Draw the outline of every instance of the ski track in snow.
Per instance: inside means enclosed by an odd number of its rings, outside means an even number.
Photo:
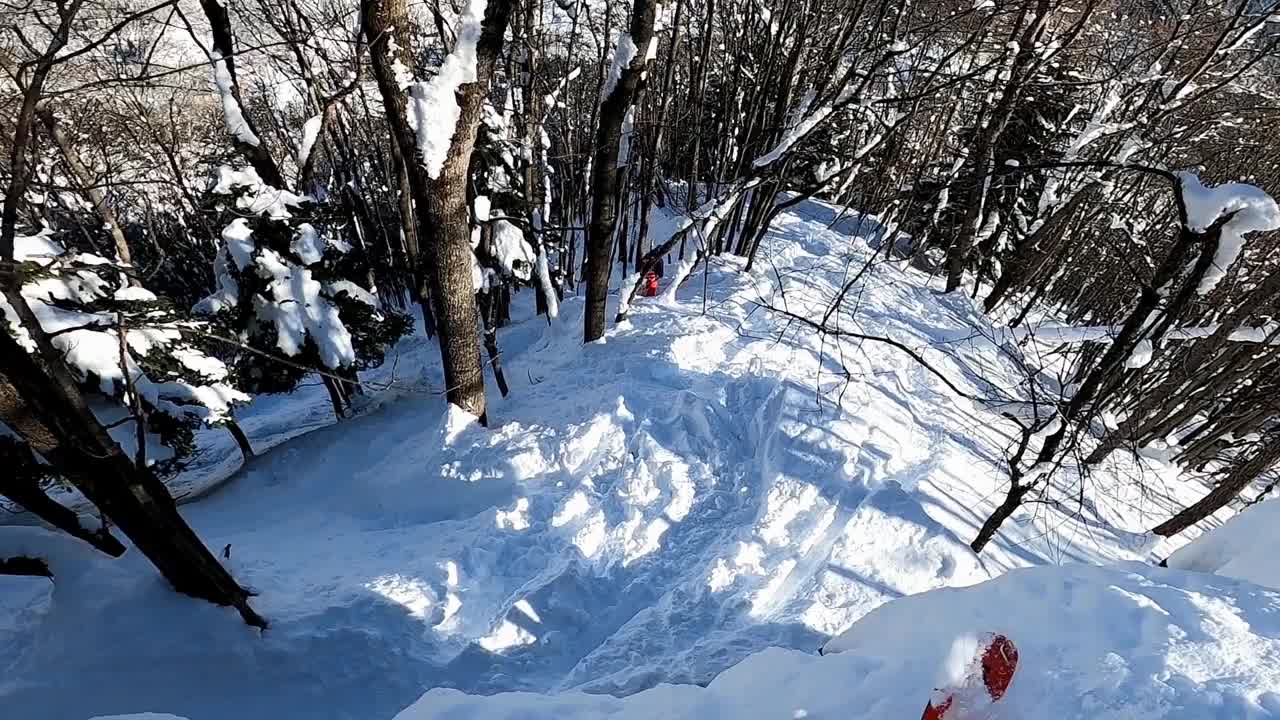
[[[580,346],[581,298],[567,298],[556,328],[533,317],[500,333],[511,398],[491,397],[492,430],[475,427],[426,390],[441,385],[433,341],[415,335],[372,378],[391,383],[359,417],[333,427],[321,389],[257,401],[242,421],[259,449],[280,444],[236,471],[230,482],[182,510],[211,548],[231,547],[230,565],[273,626],[263,635],[242,626],[233,613],[171,594],[135,551],[116,563],[90,558],[53,585],[0,577],[0,609],[15,619],[0,628],[0,705],[41,708],[40,720],[82,720],[93,715],[150,710],[201,720],[237,718],[389,718],[434,686],[485,694],[509,690],[633,693],[667,682],[702,684],[748,655],[773,645],[812,651],[884,601],[938,587],[974,584],[1012,567],[1063,560],[1142,559],[1113,525],[1146,526],[1149,517],[1111,513],[1093,526],[1044,510],[1017,515],[980,561],[966,544],[999,497],[1008,426],[950,391],[900,351],[872,343],[836,345],[757,306],[769,302],[814,318],[869,256],[864,229],[825,204],[808,202],[780,218],[752,276],[733,258],[691,276],[671,305],[644,300],[603,342]],[[881,264],[851,297],[858,329],[909,341],[970,394],[993,390],[976,376],[1015,379],[1011,365],[972,329],[990,327],[968,301],[938,294],[918,272]],[[239,462],[230,441],[205,438],[210,450],[175,487],[201,495]],[[85,692],[57,692],[67,683]]]

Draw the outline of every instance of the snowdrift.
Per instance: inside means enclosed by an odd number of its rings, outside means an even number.
[[[1276,557],[1277,542],[1280,538],[1280,503],[1273,499],[1259,503],[1228,519],[1224,524],[1204,533],[1172,554],[1167,561],[1168,567],[1220,575],[1245,580],[1272,588],[1280,588],[1280,561]]]
[[[1021,664],[1007,695],[987,711],[989,720],[1039,718],[1088,718],[1092,720],[1251,718],[1280,717],[1280,594],[1241,582],[1132,564],[1116,568],[1074,567],[1021,569],[972,588],[939,590],[894,601],[874,611],[826,645],[827,656],[777,649],[756,654],[716,678],[708,687],[662,686],[622,699],[573,693],[548,696],[520,692],[480,698],[448,690],[431,690],[395,720],[597,720],[771,720],[790,718],[869,720],[918,717],[931,688],[952,673],[952,648],[991,628],[1016,640]]]

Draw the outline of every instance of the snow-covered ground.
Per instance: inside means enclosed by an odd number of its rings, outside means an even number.
[[[720,675],[707,688],[665,685],[621,699],[573,693],[550,696],[516,692],[483,698],[445,690],[430,691],[395,720],[596,720],[756,720],[797,718],[815,720],[917,718],[933,685],[950,686],[956,668],[963,670],[976,638],[993,626],[1017,640],[1020,665],[1008,692],[1000,702],[959,718],[989,720],[1024,720],[1028,718],[1086,718],[1090,720],[1254,718],[1280,717],[1280,593],[1212,576],[1127,564],[1112,568],[1083,567],[1020,569],[973,588],[936,591],[895,601],[875,610],[827,647],[835,653],[822,656],[777,648],[758,653]]]
[[[963,398],[898,347],[815,333],[764,306],[814,320],[870,257],[872,228],[819,203],[804,203],[779,219],[751,276],[732,258],[693,274],[672,300],[645,300],[599,344],[580,345],[581,300],[567,298],[557,327],[530,317],[499,333],[511,397],[491,397],[491,430],[444,410],[433,340],[412,336],[373,378],[382,387],[363,416],[333,426],[320,388],[256,402],[242,421],[260,447],[281,444],[242,468],[229,440],[208,439],[210,450],[177,487],[202,496],[182,511],[212,548],[228,548],[236,577],[260,593],[253,604],[272,624],[263,635],[242,625],[235,613],[172,594],[136,552],[114,562],[32,527],[0,527],[0,551],[36,543],[49,555],[57,582],[0,577],[0,708],[19,708],[21,720],[72,720],[152,710],[195,720],[311,718],[387,719],[429,694],[401,717],[610,717],[785,718],[892,718],[917,713],[953,640],[967,632],[1002,630],[1019,640],[1025,663],[1007,704],[1014,717],[1266,717],[1280,714],[1280,675],[1280,598],[1244,583],[1138,566],[1007,571],[1022,566],[1150,561],[1143,530],[1204,491],[1157,465],[1118,465],[1092,479],[1086,504],[1042,502],[1017,515],[979,558],[966,545],[1001,496],[1011,427],[983,405]],[[1015,362],[987,338],[999,336],[967,299],[939,293],[926,275],[894,264],[874,264],[830,326],[905,342],[967,396],[1005,399],[1020,382]],[[840,641],[857,650],[819,658],[815,650],[891,599]],[[1122,474],[1159,474],[1162,493],[1139,493]],[[976,589],[900,599],[937,588],[972,585],[1001,575]],[[511,690],[570,695],[471,697]]]

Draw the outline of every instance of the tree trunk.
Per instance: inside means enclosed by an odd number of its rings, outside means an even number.
[[[395,77],[394,61],[408,54],[407,42],[396,41],[402,55],[393,58],[390,47],[391,31],[409,27],[405,0],[362,0],[362,11],[374,69],[395,143],[399,143],[402,156],[415,159],[406,163],[420,235],[443,364],[448,402],[476,415],[483,422],[487,420],[475,295],[471,274],[470,217],[466,201],[468,169],[485,98],[510,15],[511,0],[496,0],[488,2],[476,51],[476,82],[461,85],[457,93],[460,115],[439,176],[431,178],[422,163],[406,111],[407,100]]]
[[[50,525],[88,543],[106,554],[117,557],[125,553],[125,546],[104,527],[92,531],[83,526],[77,513],[52,499],[40,485],[40,477],[36,474],[41,467],[30,443],[0,437],[0,459],[8,468],[8,472],[0,478],[0,494],[7,498]],[[11,427],[20,426],[38,442],[45,442],[44,451],[56,450],[56,445],[48,445],[54,439],[47,429],[32,417],[13,386],[0,375],[0,420]]]
[[[614,88],[602,100],[594,146],[591,187],[592,208],[586,245],[587,265],[586,310],[584,320],[584,342],[592,342],[602,337],[605,331],[608,287],[612,264],[613,239],[616,226],[620,180],[619,153],[622,127],[627,114],[641,88],[641,76],[647,63],[646,53],[654,34],[656,4],[654,0],[636,0],[633,8],[628,37],[638,50],[629,65],[623,68]]]
[[[509,389],[501,363],[501,358],[496,339],[496,330],[500,323],[499,312],[500,299],[497,295],[501,292],[497,287],[485,292],[477,294],[481,305],[480,313],[484,323],[484,345],[489,358],[489,362],[501,395],[505,398],[509,393]]]
[[[243,459],[247,461],[256,455],[249,440],[247,435],[239,424],[233,418],[225,423],[225,427],[232,436],[242,454]]]
[[[435,333],[435,320],[431,307],[431,299],[418,234],[410,173],[398,142],[392,141],[390,145],[398,187],[397,200],[406,253],[413,284],[414,300],[419,304],[427,337],[433,337]]]
[[[1030,486],[1020,485],[1014,480],[1011,484],[1005,499],[987,519],[981,527],[977,535],[970,545],[971,549],[976,553],[981,553],[985,546],[996,534],[1002,525],[1021,505],[1024,497],[1030,491]]]

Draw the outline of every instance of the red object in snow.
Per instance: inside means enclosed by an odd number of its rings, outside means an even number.
[[[644,280],[644,284],[641,295],[649,297],[653,297],[657,296],[659,287],[659,280],[657,274],[651,270],[645,273]]]
[[[979,659],[983,684],[992,701],[999,700],[1006,692],[1017,669],[1018,653],[1014,644],[1005,636],[997,634],[992,636],[986,644]],[[948,714],[955,704],[955,690],[938,690],[946,695],[936,706],[932,700],[928,702],[922,716],[922,720],[967,720],[962,717]]]

